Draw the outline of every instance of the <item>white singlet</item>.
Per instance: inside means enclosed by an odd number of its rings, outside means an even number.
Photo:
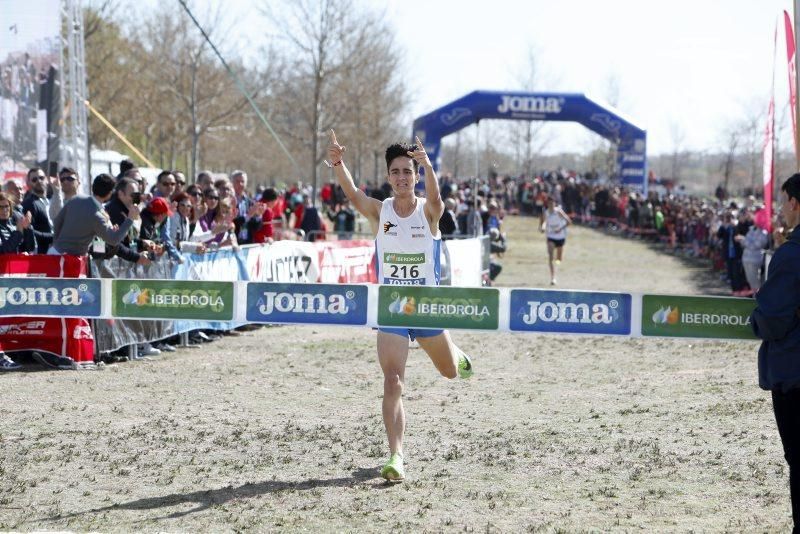
[[[551,211],[545,209],[545,221],[546,237],[549,239],[566,239],[567,235],[566,229],[567,227],[567,221],[555,209]]]
[[[394,210],[394,199],[390,198],[383,201],[375,243],[376,247],[377,281],[381,284],[408,285],[439,285],[441,270],[440,261],[441,239],[439,231],[434,237],[424,212],[425,198],[417,198],[416,208],[408,217],[400,218]]]

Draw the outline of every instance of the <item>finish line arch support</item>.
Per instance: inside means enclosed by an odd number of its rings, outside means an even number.
[[[617,173],[622,183],[647,195],[646,162],[646,131],[611,107],[602,105],[583,94],[573,93],[539,93],[519,92],[475,91],[434,111],[419,117],[413,122],[413,135],[419,136],[425,145],[435,169],[439,169],[441,141],[444,137],[484,119],[534,120],[549,121],[576,122],[617,145]]]

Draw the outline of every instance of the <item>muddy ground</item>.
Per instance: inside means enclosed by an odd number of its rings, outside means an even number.
[[[0,427],[0,530],[144,531],[528,531],[789,531],[788,477],[767,393],[756,388],[756,343],[470,333],[456,332],[453,337],[473,356],[477,375],[469,381],[449,381],[438,376],[421,350],[412,350],[405,387],[407,482],[389,487],[376,476],[388,454],[380,414],[382,380],[374,349],[375,334],[369,329],[294,326],[272,327],[148,361],[115,364],[97,372],[25,372],[0,375],[3,412]],[[594,230],[573,228],[559,278],[560,288],[649,291],[685,294],[724,294],[725,286],[705,265],[669,255],[640,242],[620,239]],[[549,281],[544,258],[544,240],[530,218],[508,220],[510,245],[498,283],[509,286],[543,286]]]

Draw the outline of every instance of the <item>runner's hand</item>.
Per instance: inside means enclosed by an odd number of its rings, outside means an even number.
[[[408,156],[411,157],[418,162],[419,165],[427,168],[431,167],[431,163],[429,158],[421,141],[418,136],[415,137],[417,149],[416,150],[408,152]]]
[[[330,142],[328,148],[328,158],[331,164],[334,165],[342,161],[343,154],[346,150],[346,147],[339,144],[336,138],[336,134],[332,128],[330,131]]]

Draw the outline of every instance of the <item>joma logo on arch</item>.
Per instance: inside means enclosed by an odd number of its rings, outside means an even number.
[[[554,97],[530,97],[505,95],[501,97],[503,102],[497,108],[498,113],[517,112],[540,113],[560,113],[562,109],[562,99]]]

